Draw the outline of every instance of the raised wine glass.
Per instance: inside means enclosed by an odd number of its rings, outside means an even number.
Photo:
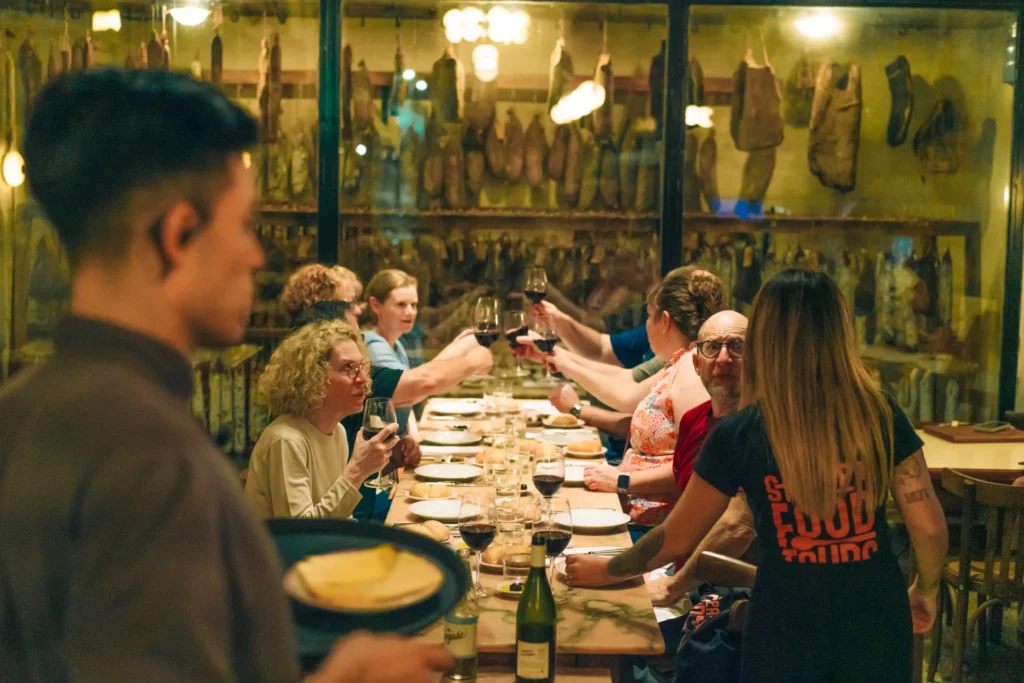
[[[561,448],[557,447],[544,449],[543,454],[535,456],[532,479],[535,487],[546,500],[550,504],[564,483],[565,477],[565,470],[564,455]]]
[[[484,598],[489,594],[480,584],[481,553],[493,542],[497,532],[497,511],[493,489],[467,492],[462,498],[459,514],[459,530],[462,540],[476,555],[475,571],[473,579],[473,589],[478,598]]]
[[[553,326],[541,321],[537,320],[534,326],[534,332],[535,336],[533,340],[536,347],[543,353],[550,355],[557,344],[560,340]],[[560,372],[553,374],[549,365],[545,363],[547,381],[553,383],[556,377],[563,378]]]
[[[548,507],[541,519],[534,529],[534,536],[540,536],[545,539],[546,554],[550,561],[549,574],[549,583],[552,587],[553,591],[556,560],[568,546],[573,536],[573,527],[571,507],[568,500],[561,498],[550,498],[548,502]],[[562,590],[554,593],[555,602],[565,602],[568,598],[568,590]]]
[[[530,300],[533,304],[541,304],[547,293],[548,281],[546,273],[543,267],[535,266],[529,266],[526,271],[524,281],[524,293]]]
[[[480,297],[476,303],[473,315],[474,333],[479,344],[485,347],[489,347],[500,338],[499,319],[499,303],[495,297]]]
[[[509,310],[505,312],[503,320],[506,339],[508,341],[510,349],[514,350],[522,346],[516,341],[518,337],[528,335],[528,330],[525,311],[521,310]],[[518,355],[515,359],[514,375],[518,377],[522,377],[530,374],[522,369]]]
[[[368,440],[374,437],[387,425],[397,423],[395,408],[390,399],[384,398],[370,398],[365,401],[362,430],[364,439]],[[395,486],[397,482],[392,474],[383,475],[384,465],[378,473],[377,478],[364,482],[367,487],[383,490],[388,490]]]

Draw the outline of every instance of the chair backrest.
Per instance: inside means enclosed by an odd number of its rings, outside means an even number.
[[[974,520],[984,513],[985,527],[984,567],[982,579],[987,597],[1002,597],[1016,600],[1024,599],[1024,513],[1024,488],[980,480],[953,469],[943,469],[941,482],[944,489],[963,500],[963,517],[959,557],[960,565],[959,584],[965,586],[970,586],[971,564],[976,555],[974,551]]]
[[[739,588],[749,588],[753,587],[757,569],[755,565],[733,558],[708,551],[703,551],[698,558],[696,569],[696,577],[699,581],[724,586]]]

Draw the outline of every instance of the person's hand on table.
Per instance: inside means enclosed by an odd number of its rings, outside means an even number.
[[[612,577],[607,570],[611,558],[589,555],[571,555],[566,557],[566,583],[571,586],[588,587],[601,587],[617,583],[619,579]]]
[[[369,440],[365,440],[363,430],[358,431],[352,453],[344,471],[345,478],[358,487],[371,475],[380,471],[391,458],[392,450],[398,445],[397,436],[398,424],[392,423],[383,427],[379,433]]]
[[[938,587],[931,591],[920,590],[916,580],[908,590],[908,595],[911,611],[913,633],[918,634],[928,633],[932,628],[937,612],[937,593]]]
[[[577,393],[572,387],[566,384],[562,384],[553,388],[549,395],[549,400],[560,413],[569,413],[572,407],[581,402]]]
[[[683,597],[682,591],[679,590],[679,582],[675,580],[676,576],[665,576],[660,578],[646,581],[646,585],[651,601],[654,606],[662,607],[673,606]]]
[[[439,674],[454,665],[454,660],[443,646],[421,644],[407,638],[387,635],[372,635],[366,632],[355,632],[337,641],[323,664],[303,683],[436,683]]]
[[[619,470],[611,465],[603,464],[586,467],[584,474],[584,482],[587,489],[593,491],[616,492]]]
[[[414,468],[418,466],[420,462],[422,454],[420,447],[416,440],[409,435],[400,439],[400,441],[392,448],[389,462],[385,468],[384,473],[387,474],[396,470],[402,467],[410,467]]]

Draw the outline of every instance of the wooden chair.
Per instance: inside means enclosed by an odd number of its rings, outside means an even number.
[[[990,611],[1000,618],[1004,606],[1024,600],[1024,571],[1022,566],[1024,547],[1024,525],[1021,514],[1024,509],[1024,488],[983,481],[952,469],[944,469],[941,478],[942,488],[963,500],[963,507],[959,556],[948,561],[942,573],[937,615],[933,629],[928,681],[934,680],[940,653],[942,633],[942,612],[948,599],[945,595],[945,585],[951,586],[955,594],[954,631],[954,650],[952,680],[956,683],[962,682],[966,648],[975,627],[979,625],[979,653],[984,660],[986,644],[990,637],[986,616]],[[975,551],[973,523],[980,513],[985,517],[985,541],[983,555]],[[978,606],[969,612],[971,592],[978,594]]]

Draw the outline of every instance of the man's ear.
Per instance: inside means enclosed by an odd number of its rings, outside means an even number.
[[[190,247],[193,240],[201,226],[199,215],[191,204],[183,201],[173,203],[165,213],[161,223],[159,239],[169,269],[177,268],[181,263]]]

